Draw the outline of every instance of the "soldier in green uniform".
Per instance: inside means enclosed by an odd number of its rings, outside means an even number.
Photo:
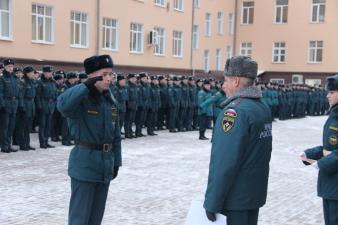
[[[150,102],[150,109],[148,118],[146,122],[147,124],[147,134],[151,136],[154,136],[158,134],[154,133],[155,127],[157,123],[158,113],[158,111],[161,106],[161,102],[160,89],[158,80],[156,76],[151,76],[150,78],[151,82]]]
[[[113,65],[112,58],[108,55],[88,57],[84,62],[84,66],[89,78],[82,84],[76,85],[66,91],[58,97],[58,109],[68,120],[71,133],[75,140],[76,145],[71,151],[69,159],[68,174],[71,178],[71,196],[69,210],[69,225],[100,225],[104,214],[106,201],[111,180],[116,179],[121,163],[121,137],[118,116],[117,102],[109,89],[113,75],[112,71]]]
[[[329,116],[323,128],[323,144],[321,145],[307,150],[301,154],[301,158],[306,165],[311,165],[319,170],[317,190],[318,188],[318,196],[323,198],[323,202],[325,225],[338,225],[338,151],[338,81],[338,74],[327,78],[327,84],[326,88],[328,92],[327,97],[331,108]]]
[[[258,220],[259,208],[263,206],[266,202],[269,171],[269,165],[272,148],[272,118],[269,108],[262,100],[262,94],[260,89],[252,86],[257,75],[257,63],[248,57],[242,56],[238,56],[227,60],[223,88],[228,98],[222,105],[224,108],[218,117],[215,125],[212,144],[208,183],[205,197],[204,206],[208,219],[212,221],[216,220],[215,213],[220,213],[227,216],[227,225],[256,225]]]
[[[126,104],[128,100],[128,91],[126,87],[126,80],[124,75],[123,74],[119,74],[117,75],[116,94],[114,94],[114,95],[118,103],[119,115],[119,117],[120,129],[123,125],[126,132],[127,128],[124,122],[126,118],[126,114],[127,110]]]
[[[188,131],[196,130],[197,126],[197,125],[194,120],[194,116],[196,111],[197,111],[197,89],[194,77],[192,76],[191,76],[188,78],[189,82],[189,100],[188,111],[187,116],[188,114],[187,121],[187,127]]]
[[[61,141],[60,136],[62,133],[62,117],[59,111],[58,110],[54,110],[51,120],[51,139],[53,142],[57,142]],[[60,70],[55,72],[53,78],[56,84],[57,89],[56,91],[56,95],[58,96],[62,94],[64,92],[65,88],[64,83],[65,75],[66,75],[64,71]]]
[[[15,126],[15,120],[18,107],[22,105],[20,89],[19,85],[19,81],[15,75],[13,71],[14,67],[14,60],[10,59],[6,59],[3,61],[4,67],[3,74],[0,78],[0,142],[1,152],[7,153],[14,152],[18,152],[11,147],[12,139],[13,134]]]
[[[128,75],[128,81],[127,90],[128,94],[127,109],[125,124],[125,138],[133,138],[137,137],[133,134],[132,126],[135,121],[136,112],[138,107],[139,102],[139,98],[138,93],[139,88],[136,82],[137,82],[136,74],[132,73],[131,73],[129,74]]]
[[[158,76],[160,91],[160,97],[161,105],[159,109],[158,116],[158,120],[157,124],[158,130],[163,130],[165,125],[168,130],[169,124],[168,126],[169,112],[169,97],[167,80],[164,76],[160,75],[161,76]]]
[[[48,142],[49,136],[50,136],[51,118],[56,106],[57,90],[56,83],[52,80],[53,74],[53,68],[50,66],[43,66],[42,70],[43,72],[37,88],[36,99],[36,106],[39,113],[39,136],[40,148],[54,148],[55,146],[50,145]]]
[[[205,132],[209,125],[213,115],[213,110],[212,103],[208,100],[212,97],[210,82],[207,78],[203,83],[203,89],[198,92],[198,104],[199,124],[199,139],[202,140],[207,140],[209,139],[205,136]]]
[[[135,120],[136,126],[136,137],[142,137],[146,136],[146,135],[142,133],[143,125],[144,127],[147,118],[147,114],[150,107],[150,90],[148,84],[148,77],[147,73],[143,72],[141,72],[138,77],[140,82],[138,86],[139,88],[138,95],[139,99],[138,104],[138,108],[136,116],[136,122]]]
[[[171,80],[169,77],[168,82],[168,99],[169,113],[169,117],[167,118],[168,122],[168,126],[169,132],[174,133],[179,131],[176,128],[176,124],[179,106],[179,98],[178,93],[176,90],[176,85],[173,83],[178,81],[178,79],[175,75]]]

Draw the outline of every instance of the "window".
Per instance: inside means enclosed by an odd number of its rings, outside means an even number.
[[[309,46],[309,63],[321,63],[323,59],[323,41],[310,41]]]
[[[272,78],[271,80],[270,78],[270,83],[280,84],[284,84],[285,83],[285,79],[281,78]]]
[[[165,4],[165,0],[155,0],[155,5],[163,6],[164,8]]]
[[[252,51],[252,43],[250,42],[243,42],[241,43],[241,47],[240,51],[241,55],[251,57]]]
[[[275,23],[281,24],[286,23],[287,23],[288,17],[288,0],[276,0],[276,6]]]
[[[217,71],[221,71],[222,70],[221,66],[222,68],[222,60],[221,49],[216,49],[216,69]]]
[[[209,37],[211,36],[211,14],[209,13],[207,13],[205,19],[205,25],[206,29],[205,31],[205,35]]]
[[[165,53],[165,32],[164,28],[156,27],[155,26],[154,31],[158,32],[157,33],[157,40],[154,49],[154,54],[157,55],[164,55]]]
[[[71,14],[71,46],[74,47],[88,47],[88,18],[86,13],[72,11]]]
[[[141,24],[135,23],[131,23],[130,26],[130,52],[135,53],[143,53],[143,25]]]
[[[0,0],[0,39],[10,39],[11,37],[11,9],[10,0]]]
[[[183,57],[183,32],[179,31],[173,31],[173,56],[176,57]]]
[[[232,58],[233,54],[232,46],[227,46],[226,51],[226,55],[227,59],[228,59]]]
[[[193,48],[196,49],[198,48],[199,44],[199,36],[198,29],[198,25],[194,25],[193,28]]]
[[[234,18],[233,13],[229,13],[228,16],[228,34],[233,34],[234,32]]]
[[[285,58],[286,46],[285,42],[274,42],[273,45],[273,54],[272,59],[273,63],[285,63]]]
[[[245,1],[244,3],[243,1],[242,16],[242,24],[253,24],[254,18],[254,2],[252,1]]]
[[[113,50],[117,50],[118,48],[118,41],[117,20],[109,18],[103,18],[103,47],[104,49]]]
[[[38,4],[33,4],[32,7],[32,39],[34,42],[43,43],[52,43],[53,39],[53,22],[52,7],[42,5]]]
[[[223,34],[224,31],[222,30],[224,30],[223,26],[224,28],[224,16],[223,12],[218,12],[217,17],[217,30],[218,34]]]
[[[183,1],[185,0],[174,0],[174,7],[172,7],[176,10],[183,11],[184,9],[184,2]]]
[[[194,0],[194,7],[196,8],[200,8],[200,0]]]
[[[312,0],[312,22],[316,23],[320,23],[324,22],[325,18],[325,4],[326,0]]]
[[[210,52],[209,50],[205,50],[204,53],[204,70],[205,72],[209,72],[210,70],[210,55],[209,57]]]

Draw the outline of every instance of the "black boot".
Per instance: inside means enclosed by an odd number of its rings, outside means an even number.
[[[201,131],[199,132],[200,134],[199,139],[202,140],[207,140],[209,139],[205,137],[205,131]]]

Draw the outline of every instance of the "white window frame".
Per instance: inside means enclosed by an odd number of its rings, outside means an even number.
[[[197,25],[193,25],[193,49],[198,49],[199,47],[199,26]]]
[[[53,14],[54,10],[52,6],[47,5],[38,3],[32,3],[32,9],[34,5],[36,7],[36,11],[35,14],[32,10],[32,41],[33,43],[46,44],[53,44],[54,42],[54,18]],[[46,40],[46,20],[49,19],[51,20],[51,26],[50,30],[51,32],[50,34],[51,40],[49,41]],[[39,32],[38,23],[39,19],[42,19],[43,25],[43,29],[42,33],[43,37],[42,40],[39,40]],[[38,7],[43,7],[44,11],[44,13],[43,15],[38,13]],[[37,39],[33,39],[33,32],[34,26],[33,21],[35,17],[35,38]],[[49,8],[51,11],[51,16],[47,15],[46,14],[46,8]]]
[[[284,42],[274,42],[272,48],[272,63],[279,64],[284,64],[286,60],[286,43]],[[277,57],[277,61],[276,59]]]
[[[240,49],[240,55],[251,57],[252,55],[252,42],[241,42]]]
[[[270,81],[270,83],[284,84],[285,83],[285,79],[283,78],[271,78]]]
[[[274,23],[277,24],[286,24],[288,21],[288,17],[289,9],[288,4],[289,6],[289,2],[285,3],[287,4],[278,3],[279,0],[274,0],[276,1],[275,10],[275,18]],[[287,10],[286,18],[285,20],[287,21],[284,21],[284,16],[285,10]],[[280,17],[278,22],[277,14],[278,16],[278,11],[280,11]]]
[[[174,7],[173,5],[174,10],[176,10],[182,12],[184,11],[184,0],[174,0]]]
[[[166,6],[166,0],[154,0],[154,4],[157,6],[164,7]]]
[[[211,13],[206,13],[205,16],[205,36],[207,37],[211,37],[211,25],[212,27],[211,20]]]
[[[135,22],[131,22],[130,25],[130,46],[129,51],[130,53],[139,54],[143,54],[144,52],[144,25],[140,23]],[[136,29],[137,30],[133,30],[133,25],[137,26]],[[135,43],[135,47],[134,44],[134,37],[136,38]],[[139,39],[141,40],[138,40]]]
[[[193,0],[194,2],[194,7],[196,8],[200,8],[200,3],[201,5],[200,0]]]
[[[324,45],[324,41],[320,40],[313,40],[309,42],[308,62],[308,63],[313,64],[319,64],[323,62]],[[319,54],[321,51],[321,59],[322,60],[318,61]],[[321,42],[321,47],[319,47],[319,45]],[[313,43],[316,46],[312,46]]]
[[[0,9],[0,40],[12,40],[12,0],[8,0],[8,6],[9,6],[8,10],[2,9]],[[2,16],[4,13],[8,14],[8,36],[4,36],[2,32],[2,24],[3,26]]]
[[[89,44],[89,17],[87,13],[74,10],[71,10],[70,26],[73,26],[73,35],[71,32],[71,42],[70,46],[76,48],[88,48]],[[83,40],[82,33],[82,25],[85,25],[86,27],[86,36],[85,38],[86,42],[84,46],[82,43],[82,38]],[[79,27],[79,33],[80,37],[79,38],[79,43],[81,44],[75,43],[76,35],[76,30],[75,28],[78,23]],[[80,21],[76,20],[76,14],[80,14]],[[82,21],[83,18],[81,17],[85,16],[86,17],[86,21]],[[72,15],[74,14],[74,19],[72,19]]]
[[[221,35],[225,34],[224,33],[224,12],[218,12],[217,15],[217,33]]]
[[[242,7],[241,24],[244,25],[250,25],[254,23],[254,1],[244,1]],[[253,3],[253,6],[244,6],[245,3]],[[247,16],[245,19],[244,16],[244,11],[247,11]],[[253,13],[252,17],[252,21],[250,24],[250,17],[251,13]]]
[[[182,31],[178,31],[174,30],[173,33],[173,45],[172,54],[174,58],[183,58],[183,33]],[[178,37],[179,36],[181,37]],[[182,48],[179,48],[180,47]]]
[[[226,48],[226,58],[228,59],[232,58],[233,54],[233,51],[232,46],[228,45]]]
[[[206,49],[205,51],[204,49],[204,55],[203,53],[204,61],[204,70],[206,73],[210,71],[210,50]]]
[[[317,0],[312,0],[311,11],[311,17],[310,19],[311,23],[323,23],[325,22],[326,6],[326,0],[322,0],[325,2],[323,3],[314,3],[314,1],[319,1]],[[321,18],[320,14],[320,10],[322,6],[324,9],[324,14]],[[317,12],[315,16],[316,16],[316,18],[314,21],[314,15],[315,7]]]
[[[228,16],[228,34],[232,35],[233,33],[234,35],[234,15],[233,13],[229,13]]]
[[[220,48],[216,49],[216,69],[217,71],[221,71],[222,69],[222,52]]]
[[[118,51],[119,40],[118,39],[118,20],[113,18],[103,17],[102,32],[102,38],[103,44],[102,46],[103,50],[114,51]],[[107,40],[106,32],[107,33],[108,31],[110,35],[109,36],[110,40]],[[115,46],[113,46],[113,39],[115,39]],[[109,19],[110,20],[110,24],[112,25],[107,25]],[[107,47],[106,43],[109,43],[109,46]],[[115,36],[113,35],[114,33],[115,30]],[[112,24],[115,23],[115,26]]]
[[[165,54],[165,41],[166,43],[165,29],[162,27],[154,27],[154,31],[158,32],[157,33],[157,39],[158,43],[154,46],[154,55],[159,56],[164,56]]]

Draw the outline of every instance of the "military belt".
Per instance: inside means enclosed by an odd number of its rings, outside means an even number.
[[[94,144],[88,143],[80,142],[76,144],[76,147],[78,147],[82,149],[94,150],[106,152],[110,152],[112,149],[112,144]]]
[[[331,154],[332,152],[325,149],[323,149],[323,156],[327,156]]]
[[[7,97],[8,100],[16,101],[14,100],[18,99],[14,96],[10,97]]]

